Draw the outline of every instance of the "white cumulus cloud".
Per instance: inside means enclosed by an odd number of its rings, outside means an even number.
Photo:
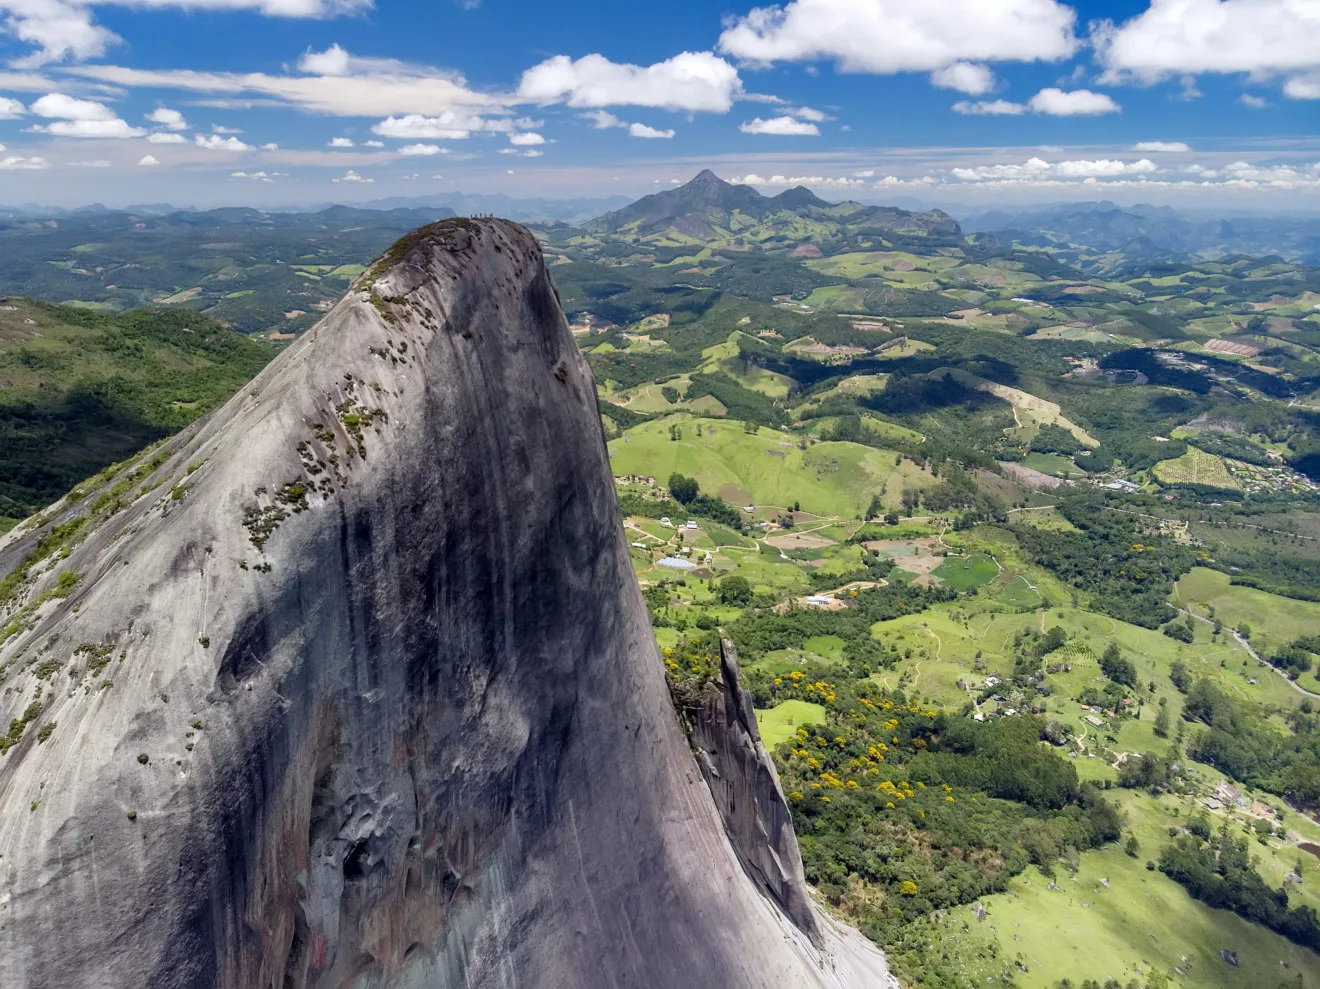
[[[1151,141],[1138,142],[1132,146],[1132,150],[1137,152],[1158,153],[1185,153],[1191,150],[1190,146],[1183,142]]]
[[[348,75],[352,58],[348,52],[336,43],[324,52],[317,53],[309,51],[303,55],[299,62],[298,68],[303,72],[314,75],[339,76]]]
[[[232,136],[228,137],[213,134],[211,135],[195,135],[195,142],[197,146],[205,149],[232,152],[242,152],[252,150],[251,146]]]
[[[545,139],[541,134],[534,132],[516,132],[508,135],[509,143],[515,146],[535,146],[545,144]]]
[[[1106,67],[1106,79],[1119,80],[1130,77],[1148,83],[1169,77],[1207,73],[1245,73],[1255,77],[1290,76],[1284,93],[1295,98],[1320,98],[1320,85],[1309,97],[1305,77],[1320,68],[1320,5],[1313,0],[1152,0],[1146,11],[1120,24],[1104,21],[1092,31],[1092,40],[1102,64]]]
[[[35,125],[28,130],[63,137],[117,139],[140,137],[146,133],[145,129],[133,127],[117,116],[110,108],[99,102],[75,98],[62,93],[50,93],[36,100],[31,106],[31,113],[52,120],[50,124]]]
[[[170,131],[180,131],[189,128],[186,120],[180,111],[165,107],[158,107],[145,117],[150,122],[161,126]]]
[[[1313,71],[1308,73],[1295,76],[1286,80],[1283,89],[1285,95],[1293,99],[1315,100],[1320,98],[1320,71]]]
[[[1033,112],[1055,116],[1101,115],[1120,111],[1121,107],[1108,95],[1087,90],[1064,91],[1057,88],[1046,88],[1037,93],[1027,104]]]
[[[908,71],[936,72],[958,62],[1025,61],[1056,61],[1072,55],[1079,45],[1074,33],[1075,11],[1057,0],[793,0],[785,6],[760,7],[735,20],[720,37],[719,50],[752,63],[834,60],[843,71],[887,74]]]
[[[952,174],[959,179],[970,181],[989,179],[1017,179],[1043,175],[1049,172],[1052,167],[1050,163],[1036,156],[1021,164],[1006,164],[984,165],[967,168],[961,167],[952,169]]]
[[[372,131],[379,136],[407,140],[429,139],[452,140],[466,139],[475,131],[509,132],[522,125],[532,125],[532,121],[501,118],[493,119],[462,111],[448,110],[434,116],[419,114],[409,114],[401,116],[391,116],[373,126]]]
[[[344,182],[345,183],[374,183],[374,178],[365,177],[351,169],[348,169],[344,176],[332,179],[336,183]]]
[[[409,75],[424,74],[427,70],[423,67],[388,58],[376,58],[356,56],[335,43],[323,52],[306,51],[297,64],[299,71],[313,75],[333,77],[372,75]]]
[[[352,148],[356,146],[354,141],[345,137],[335,137],[330,141],[328,146],[334,148]]]
[[[859,178],[814,176],[786,176],[778,173],[767,177],[752,173],[743,176],[730,178],[728,182],[766,188],[773,187],[791,187],[802,186],[844,189],[862,187],[867,184]]]
[[[1100,115],[1121,111],[1121,107],[1107,95],[1086,90],[1066,92],[1057,88],[1047,88],[1040,91],[1025,104],[1004,100],[978,101],[959,101],[953,104],[952,109],[959,114],[968,115],[1014,116],[1024,114],[1028,112],[1054,116]]]
[[[0,97],[0,119],[15,119],[23,114],[27,111],[24,106],[19,100],[5,97]]]
[[[628,126],[629,135],[635,138],[656,139],[669,139],[675,137],[675,129],[658,129],[642,123],[633,123]]]
[[[161,144],[178,144],[187,143],[187,139],[184,135],[173,132],[153,132],[147,136],[147,142]]]
[[[44,157],[32,157],[10,156],[0,158],[0,170],[41,170],[49,167],[49,162]]]
[[[1056,174],[1066,177],[1107,177],[1125,175],[1139,175],[1150,174],[1160,170],[1153,161],[1144,158],[1133,162],[1107,159],[1061,161],[1054,166]]]
[[[426,143],[416,143],[399,148],[399,154],[406,156],[429,156],[448,153],[446,149],[438,145]]]
[[[116,114],[101,102],[79,99],[62,93],[54,92],[41,97],[31,105],[31,112],[43,117],[70,120],[97,121],[115,120]]]
[[[1107,159],[1087,160],[1068,160],[1052,163],[1038,157],[1033,157],[1022,163],[985,165],[953,168],[950,173],[956,178],[967,182],[1040,180],[1046,178],[1075,179],[1149,175],[1159,171],[1158,165],[1146,158],[1131,162]]]
[[[782,116],[767,119],[757,118],[740,125],[740,132],[751,134],[786,136],[814,136],[819,134],[819,129],[816,124],[808,121],[801,121],[789,116]]]
[[[589,108],[629,105],[688,111],[727,112],[743,87],[737,71],[729,62],[709,52],[683,52],[667,60],[648,66],[612,62],[600,54],[591,54],[575,60],[563,55],[550,58],[524,72],[518,87],[518,97],[524,101],[540,104],[564,103],[572,107]]]
[[[988,92],[994,87],[995,81],[993,73],[986,65],[959,61],[934,71],[931,76],[931,80],[934,85],[943,88],[951,89],[974,96],[979,96]]]
[[[140,137],[146,132],[142,129],[133,127],[120,118],[106,121],[86,120],[59,120],[43,126],[39,125],[31,129],[55,136],[81,138],[108,139],[120,139]]]
[[[156,157],[150,154],[147,154],[138,161],[138,165],[144,167],[149,167],[158,166],[160,163]]]

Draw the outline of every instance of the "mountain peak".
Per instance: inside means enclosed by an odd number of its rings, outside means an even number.
[[[800,185],[783,192],[769,200],[776,206],[793,209],[809,207],[820,208],[828,208],[832,204],[820,198],[805,186]]]
[[[711,169],[704,169],[684,185],[668,192],[676,197],[686,199],[693,197],[730,208],[741,206],[745,203],[758,201],[762,199],[759,193],[747,186],[732,184],[716,175]]]
[[[0,538],[0,573],[27,567],[0,607],[0,622],[24,619],[0,644],[2,724],[33,722],[0,761],[0,840],[5,868],[0,985],[331,989],[354,979],[379,989],[447,985],[472,972],[471,984],[675,989],[695,985],[856,989],[893,986],[880,953],[854,933],[817,920],[806,892],[787,810],[730,655],[696,722],[719,775],[721,804],[693,761],[628,557],[590,370],[567,325],[535,236],[508,220],[456,218],[427,226],[394,245],[327,315],[215,414]],[[33,706],[50,671],[14,661],[43,648],[62,683]]]

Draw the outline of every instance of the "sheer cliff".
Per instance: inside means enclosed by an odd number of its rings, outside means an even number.
[[[647,619],[627,561],[591,379],[565,323],[534,237],[511,222],[447,220],[396,244],[328,315],[224,407],[170,442],[92,480],[0,542],[0,784],[0,986],[260,989],[355,987],[889,987],[883,958],[856,934],[812,913],[786,817],[773,806],[777,787],[756,737],[731,726],[747,714],[732,695],[724,723],[688,741],[671,704]],[[714,800],[692,748],[725,774],[751,773]],[[757,807],[750,815],[728,805],[747,794]]]

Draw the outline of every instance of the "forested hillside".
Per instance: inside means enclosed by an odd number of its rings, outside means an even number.
[[[0,302],[0,525],[7,526],[55,500],[84,478],[190,423],[228,398],[269,361],[274,352],[270,346],[226,329],[216,321],[183,308],[143,310],[117,315],[21,299]]]

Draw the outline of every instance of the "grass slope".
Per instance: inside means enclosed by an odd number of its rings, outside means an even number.
[[[1050,880],[1033,867],[1014,880],[1009,892],[985,898],[986,924],[993,924],[1005,954],[1022,959],[1028,970],[1017,974],[1015,983],[1024,989],[1052,989],[1064,977],[1078,984],[1087,979],[1142,979],[1155,967],[1171,976],[1178,967],[1188,974],[1173,984],[1231,989],[1260,989],[1297,985],[1297,974],[1302,974],[1308,987],[1320,979],[1320,957],[1224,910],[1212,909],[1190,897],[1178,884],[1143,864],[1168,839],[1162,816],[1139,811],[1139,800],[1121,796],[1130,829],[1142,846],[1137,858],[1130,857],[1117,845],[1082,854],[1076,876],[1061,871],[1053,877],[1059,890],[1048,890]],[[977,925],[969,907],[955,910],[952,927],[956,930],[961,919]],[[1229,966],[1219,955],[1222,948],[1237,953],[1238,967]]]
[[[740,491],[755,504],[787,507],[799,501],[804,512],[858,519],[868,506],[871,496],[882,492],[886,505],[898,506],[903,488],[928,488],[936,481],[907,460],[896,466],[897,454],[847,442],[820,442],[801,449],[793,437],[765,428],[748,435],[741,423],[676,416],[640,424],[608,444],[615,474],[651,474],[662,482],[676,471],[697,478],[703,491],[714,493]],[[682,440],[670,440],[669,426],[676,425],[682,430]],[[695,435],[699,424],[703,435]]]

